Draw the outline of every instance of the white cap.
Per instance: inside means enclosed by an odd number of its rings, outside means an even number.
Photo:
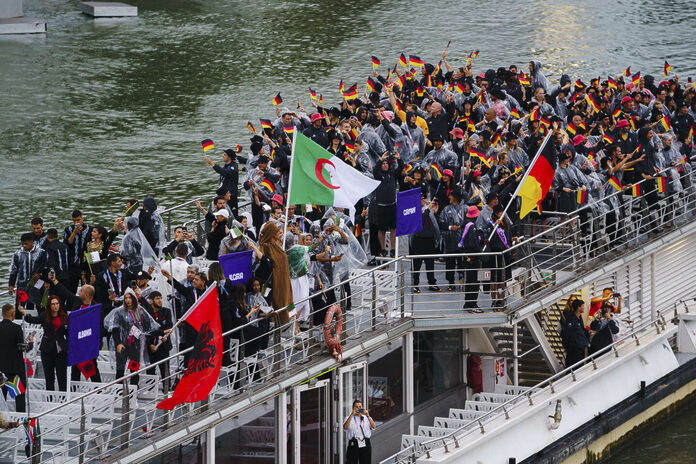
[[[222,209],[212,214],[215,216],[222,216],[226,218],[229,218],[230,215],[228,210],[226,209]]]

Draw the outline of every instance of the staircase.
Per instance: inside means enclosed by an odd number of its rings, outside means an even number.
[[[518,376],[520,385],[527,386],[532,386],[550,377],[553,373],[545,359],[541,350],[537,348],[527,354],[519,360]],[[510,326],[496,326],[488,329],[489,336],[497,350],[500,356],[513,360],[513,328]],[[518,324],[518,354],[521,355],[525,353],[538,345],[538,344],[526,323],[522,324]],[[508,366],[512,370],[512,362],[508,362]]]
[[[474,394],[471,400],[466,400],[464,409],[450,408],[448,417],[434,417],[433,426],[418,426],[417,435],[402,435],[401,450],[436,438],[445,436],[460,428],[479,428],[478,418],[517,396],[529,390],[529,387],[521,387],[498,385],[494,393],[485,392]],[[524,397],[518,400],[524,401]],[[501,409],[500,414],[504,413]],[[386,460],[383,464],[390,461]]]

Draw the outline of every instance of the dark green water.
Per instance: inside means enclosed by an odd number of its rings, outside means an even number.
[[[70,222],[71,209],[82,208],[89,223],[106,225],[123,212],[126,198],[154,195],[162,206],[170,206],[197,196],[213,194],[217,178],[203,160],[199,141],[210,136],[220,149],[239,143],[247,150],[250,135],[245,122],[274,115],[270,101],[278,91],[292,108],[298,97],[308,107],[307,85],[323,94],[325,103],[337,102],[339,80],[362,85],[372,69],[369,55],[377,55],[385,67],[394,64],[400,53],[416,54],[428,62],[436,62],[448,40],[452,41],[448,57],[453,65],[460,64],[473,49],[481,50],[474,71],[537,59],[545,63],[545,72],[555,81],[564,72],[587,79],[620,72],[631,64],[633,71],[660,76],[665,58],[682,78],[696,74],[694,61],[696,12],[693,1],[527,1],[523,2],[371,1],[284,1],[248,2],[229,0],[130,0],[139,7],[139,18],[93,20],[80,14],[77,0],[25,0],[25,14],[47,20],[48,35],[0,37],[0,281],[4,288],[11,254],[18,246],[19,233],[29,230],[30,218],[39,213],[48,225],[61,229]],[[696,435],[691,408],[684,424],[674,429],[671,422],[655,432],[655,446],[644,440],[622,453],[631,462],[688,462],[696,453]]]

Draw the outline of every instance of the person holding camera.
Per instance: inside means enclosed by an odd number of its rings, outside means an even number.
[[[346,464],[371,464],[371,446],[370,439],[372,430],[376,428],[376,424],[369,414],[364,408],[360,400],[353,401],[353,410],[344,423],[344,429],[348,434],[348,442]]]
[[[592,298],[591,305],[589,313],[589,317],[594,317],[597,312],[606,304],[610,308],[612,313],[621,313],[622,299],[621,294],[614,292],[613,288],[609,287],[603,289],[601,298]],[[608,302],[613,298],[616,302],[616,306]]]
[[[614,340],[614,336],[619,332],[619,327],[616,321],[613,317],[613,305],[605,301],[599,311],[595,314],[594,318],[590,324],[590,328],[593,332],[589,349],[589,355],[595,353],[612,344]]]

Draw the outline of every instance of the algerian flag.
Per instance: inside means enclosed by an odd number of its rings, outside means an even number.
[[[289,195],[288,204],[311,204],[349,208],[351,220],[355,214],[354,205],[362,198],[368,195],[379,186],[380,182],[367,177],[305,136],[296,132],[292,152]]]

